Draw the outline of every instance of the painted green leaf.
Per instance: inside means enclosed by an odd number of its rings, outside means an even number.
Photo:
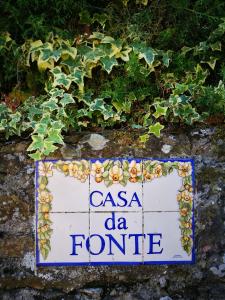
[[[104,178],[108,177],[109,173],[108,171],[105,171],[102,176],[104,177],[102,178]]]
[[[156,137],[160,137],[160,132],[164,127],[164,125],[162,125],[158,122],[153,125],[149,126],[149,133],[151,133],[155,135]]]

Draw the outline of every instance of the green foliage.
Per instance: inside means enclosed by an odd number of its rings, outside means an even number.
[[[2,5],[3,14],[7,15],[11,23],[2,22],[2,32],[0,36],[0,61],[2,68],[0,75],[1,98],[0,107],[0,131],[4,132],[7,138],[12,135],[31,134],[32,142],[28,149],[32,158],[37,159],[50,154],[63,142],[63,133],[69,129],[83,130],[88,127],[93,129],[97,127],[118,128],[124,126],[146,130],[145,134],[140,137],[142,142],[146,142],[150,134],[159,137],[161,132],[169,123],[190,125],[204,121],[209,117],[225,115],[225,60],[224,56],[225,20],[222,13],[225,9],[225,3],[216,0],[214,4],[207,0],[203,6],[202,1],[196,1],[192,4],[186,0],[180,2],[173,0],[169,4],[165,1],[131,1],[117,0],[112,2],[98,1],[75,3],[71,0],[50,2],[45,1],[34,3],[27,0],[19,0],[15,6],[13,1],[5,1]],[[30,13],[25,14],[26,8]],[[21,22],[22,17],[25,21]]]

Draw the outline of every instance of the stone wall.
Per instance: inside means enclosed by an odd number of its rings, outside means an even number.
[[[195,237],[196,261],[195,265],[103,266],[35,268],[34,241],[34,164],[25,153],[30,140],[14,139],[7,141],[0,139],[0,257],[1,264],[0,291],[0,299],[114,299],[120,300],[137,299],[160,299],[164,300],[175,299],[225,299],[225,237],[224,233],[225,223],[225,132],[224,127],[208,128],[196,128],[188,131],[183,129],[167,131],[160,139],[152,137],[144,149],[138,141],[139,132],[115,131],[103,131],[100,135],[92,134],[71,134],[65,138],[66,144],[52,157],[56,158],[137,157],[193,157],[195,161],[196,184],[195,199]]]

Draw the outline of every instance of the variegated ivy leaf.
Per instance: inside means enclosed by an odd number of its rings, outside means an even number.
[[[92,80],[92,69],[96,67],[96,65],[97,67],[99,63],[97,61],[97,63],[95,62],[87,61],[84,67],[85,75],[87,78],[91,78]]]
[[[111,57],[116,56],[118,56],[122,49],[122,42],[123,41],[117,40],[115,42],[111,44],[111,52],[109,56]]]
[[[40,40],[36,40],[36,41],[30,43],[30,51],[35,51],[39,49],[43,44],[44,43]]]
[[[58,121],[51,121],[51,126],[55,129],[60,129],[60,130],[65,126],[60,120]]]
[[[149,135],[147,134],[143,134],[145,135],[141,135],[140,138],[140,142],[142,143],[146,143],[148,141],[149,137]]]
[[[159,104],[155,104],[154,106],[156,110],[154,114],[153,114],[155,118],[159,118],[161,116],[165,116],[167,111],[168,107],[163,107]]]
[[[61,46],[61,48],[59,50],[63,60],[68,59],[70,57],[74,60],[76,58],[77,54],[77,50],[76,48],[66,44],[67,43],[63,43]]]
[[[44,150],[42,150],[42,152],[44,155],[48,155],[56,150],[57,148],[54,144],[54,142],[50,141],[46,139],[45,141],[44,139]]]
[[[164,127],[164,125],[162,125],[158,122],[153,125],[149,126],[149,133],[151,133],[155,135],[156,137],[160,137],[160,133],[161,131]]]
[[[211,49],[214,51],[221,51],[221,48],[222,46],[220,41],[218,41],[212,44],[210,44]]]
[[[172,104],[170,105],[175,106],[182,102],[181,98],[177,95],[170,95],[169,100],[169,104]]]
[[[164,66],[168,67],[170,63],[172,54],[172,51],[170,50],[166,51],[168,52],[162,51],[158,51],[160,55],[161,54],[162,55],[162,59]]]
[[[41,107],[42,107],[49,110],[49,111],[53,111],[58,109],[58,107],[57,102],[58,102],[57,98],[55,98],[51,97],[49,100],[43,103],[42,103]]]
[[[93,32],[91,36],[88,38],[93,39],[97,39],[101,40],[106,36],[102,33],[98,32]]]
[[[96,98],[91,104],[89,108],[92,111],[96,111],[96,110],[101,112],[104,118],[104,120],[106,120],[111,117],[113,117],[114,113],[112,110],[112,107],[110,105],[106,105],[103,98]]]
[[[65,73],[62,72],[60,67],[56,67],[52,70],[51,71],[54,76],[54,80],[52,84],[53,86],[54,87],[61,86],[65,87],[65,89],[69,90],[72,80],[71,82],[70,76],[65,74]]]
[[[101,41],[101,43],[107,43],[111,44],[115,42],[115,39],[113,37],[109,36],[104,36],[104,37]]]
[[[35,124],[34,133],[37,133],[38,135],[42,135],[44,136],[46,134],[47,130],[47,125],[43,123],[37,123]]]
[[[39,71],[43,72],[48,69],[50,69],[50,70],[54,68],[54,61],[53,59],[45,60],[42,59],[41,56],[39,56],[37,62],[38,67]]]
[[[56,89],[51,89],[49,93],[52,97],[63,97],[64,93],[64,90],[62,89],[54,88]]]
[[[92,23],[96,21],[97,22],[104,28],[105,24],[107,21],[108,19],[109,21],[109,16],[107,14],[103,13],[99,14],[100,13],[95,13],[92,20]]]
[[[37,135],[32,135],[31,137],[33,141],[32,142],[27,149],[27,151],[32,151],[40,149],[42,149],[44,146],[43,136]]]
[[[115,56],[117,58],[121,58],[123,61],[128,62],[129,60],[129,54],[132,50],[132,48],[127,46],[125,47],[124,47],[122,51],[118,52]]]
[[[84,77],[85,73],[81,70],[79,68],[75,68],[71,74],[67,76],[69,77],[68,78],[71,82],[75,82],[77,85],[80,91],[83,91],[84,83]]]
[[[11,115],[11,119],[9,123],[9,126],[15,129],[18,129],[18,123],[21,119],[21,113],[17,111],[18,112],[16,112],[12,114]]]
[[[111,57],[111,58],[108,56],[101,58],[100,60],[105,71],[107,71],[108,75],[111,72],[113,67],[117,65],[118,65],[118,63],[116,59],[114,58],[116,57]]]
[[[99,47],[97,49],[97,47],[94,49],[92,49],[88,52],[84,54],[84,60],[86,61],[90,61],[96,63],[100,60],[100,58],[104,57],[105,56],[105,52]]]
[[[203,63],[207,63],[210,67],[213,71],[215,69],[216,61],[219,59],[211,56],[210,55],[210,59],[206,61],[200,61]]]
[[[51,143],[64,144],[62,134],[61,136],[61,131],[60,129],[50,128],[48,131],[48,136],[46,140],[45,138],[45,142],[48,141],[53,142]]]
[[[147,6],[148,2],[148,0],[136,0],[137,5],[138,4],[143,4],[141,5]]]
[[[37,160],[41,160],[42,156],[41,152],[39,151],[37,151],[34,153],[28,155],[34,160],[37,161]]]
[[[64,97],[60,100],[60,104],[64,107],[68,104],[74,103],[75,102],[74,99],[71,94],[66,93],[62,96]]]
[[[74,69],[80,67],[80,57],[78,56],[74,59],[71,57],[66,58],[66,59],[64,58],[60,63],[60,65],[65,67],[69,73],[73,72]]]
[[[144,58],[147,64],[150,66],[152,65],[155,59],[155,55],[157,54],[155,50],[143,44],[137,44],[137,43],[133,45],[133,48],[134,52],[138,53],[138,55],[139,59],[140,59]]]

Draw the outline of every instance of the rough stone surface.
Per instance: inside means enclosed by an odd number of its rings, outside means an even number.
[[[71,134],[65,138],[65,145],[50,158],[151,157],[157,158],[168,157],[193,157],[195,161],[196,184],[195,195],[195,237],[196,263],[193,265],[99,266],[44,268],[35,268],[34,240],[34,162],[26,155],[26,149],[31,141],[14,139],[7,141],[0,137],[0,274],[0,298],[4,300],[14,299],[18,300],[47,299],[71,299],[87,300],[91,299],[118,300],[184,299],[189,300],[225,299],[225,200],[225,132],[224,127],[210,128],[202,128],[171,130],[163,134],[160,139],[152,137],[144,149],[138,140],[140,132],[116,131],[104,131],[97,136],[91,133],[83,134]]]

